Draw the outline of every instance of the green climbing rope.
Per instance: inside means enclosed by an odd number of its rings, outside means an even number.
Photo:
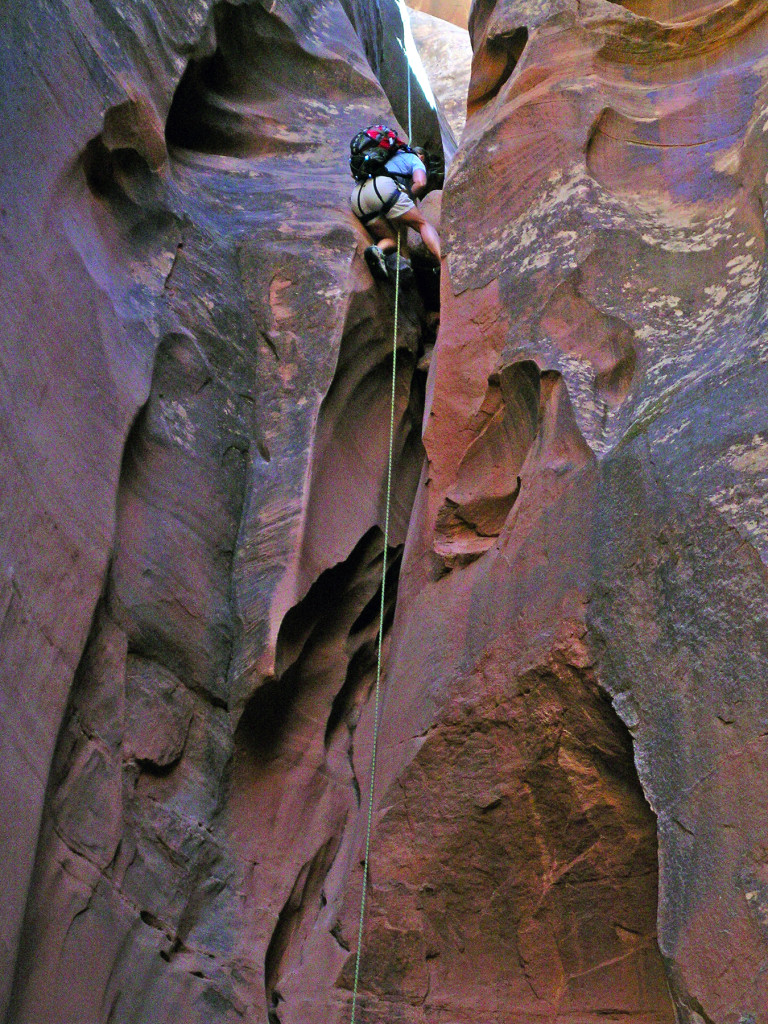
[[[371,760],[362,885],[357,946],[355,963],[351,1017],[351,1024],[355,1024],[361,957],[367,886],[368,882],[371,829],[372,823],[377,750],[380,713],[380,690],[385,610],[385,590],[389,536],[395,416],[396,386],[396,357],[398,325],[400,282],[400,231],[398,237],[395,282],[394,315],[389,435],[383,551],[383,556],[376,673],[374,697],[374,727]]]
[[[383,550],[383,556],[375,686],[374,695],[374,725],[364,851],[363,873],[355,964],[350,1024],[355,1024],[358,993],[367,889],[369,872],[370,844],[373,813],[376,764],[380,717],[380,699],[383,643],[385,612],[385,594],[391,501],[395,419],[397,346],[400,286],[401,230],[398,230],[395,281],[389,433]],[[412,124],[411,70],[407,52],[405,51],[407,84],[408,139],[411,143]]]

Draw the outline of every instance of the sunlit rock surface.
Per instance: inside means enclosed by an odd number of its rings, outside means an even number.
[[[431,15],[454,24],[463,29],[467,28],[471,5],[471,0],[411,0],[408,4],[411,9]]]
[[[466,105],[472,57],[471,44],[467,30],[421,11],[410,11],[410,22],[415,42],[428,75],[432,89],[444,111],[456,140],[460,140],[466,118]]]

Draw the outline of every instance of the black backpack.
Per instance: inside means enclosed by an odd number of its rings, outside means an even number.
[[[350,169],[356,181],[363,182],[368,179],[386,173],[385,164],[400,151],[411,152],[410,148],[405,141],[399,138],[396,132],[384,125],[379,124],[371,126],[357,133],[350,143]]]

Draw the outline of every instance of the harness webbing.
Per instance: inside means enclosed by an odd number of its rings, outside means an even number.
[[[366,214],[362,210],[359,198],[359,189],[356,201],[359,212],[357,216],[361,223],[365,226],[373,220],[386,215],[392,209],[399,199],[402,193],[399,187],[388,199],[383,199],[378,189],[375,176],[372,179],[374,190],[382,205],[379,209]]]
[[[359,979],[369,862],[377,749],[379,728],[380,690],[385,609],[385,589],[389,538],[396,393],[396,361],[400,284],[400,234],[398,230],[398,239],[395,283],[390,414],[383,552],[383,557],[374,706],[374,726],[371,761],[362,887],[352,1001],[351,1024],[355,1024],[355,1018]]]

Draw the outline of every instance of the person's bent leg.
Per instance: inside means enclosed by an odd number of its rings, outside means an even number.
[[[376,241],[377,246],[385,253],[396,250],[397,246],[397,238],[395,230],[390,223],[382,217],[379,217],[367,225],[369,231]]]
[[[441,244],[439,235],[436,229],[425,219],[420,227],[420,233],[423,241],[429,251],[439,263],[441,260]]]
[[[389,267],[387,261],[396,249],[395,232],[393,227],[382,217],[377,217],[367,225],[369,233],[375,240],[375,244],[368,246],[364,252],[364,259],[375,280],[386,281],[390,279]]]
[[[404,224],[419,232],[424,243],[430,253],[440,262],[441,257],[440,240],[438,232],[426,219],[418,208],[414,207],[396,218],[396,222]]]

